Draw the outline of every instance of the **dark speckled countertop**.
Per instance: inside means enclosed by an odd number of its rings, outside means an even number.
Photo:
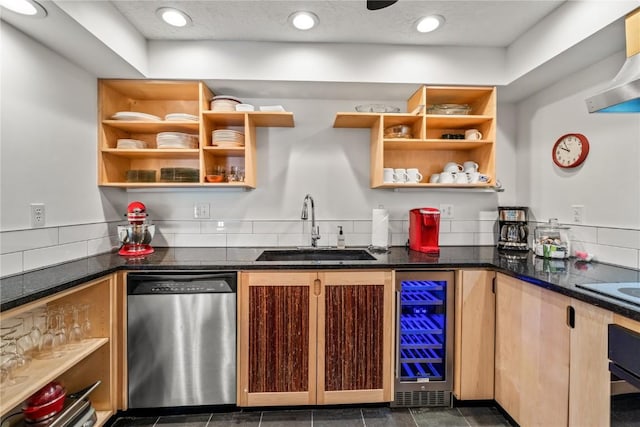
[[[125,258],[115,254],[104,254],[0,279],[0,310],[4,311],[76,286],[80,284],[120,270],[239,270],[262,269],[361,269],[365,268],[388,269],[439,269],[488,268],[513,276],[531,283],[587,302],[640,321],[640,305],[627,303],[575,287],[579,284],[606,282],[640,282],[640,270],[619,267],[594,262],[585,263],[574,260],[546,260],[529,255],[523,260],[510,259],[503,256],[492,246],[462,246],[458,247],[442,247],[439,256],[433,256],[398,247],[385,254],[374,254],[376,261],[305,261],[283,262],[256,262],[255,260],[265,248],[156,248],[155,253],[138,260]]]

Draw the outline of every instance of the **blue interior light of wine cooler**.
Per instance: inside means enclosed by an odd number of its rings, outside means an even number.
[[[446,282],[430,281],[403,281],[401,285],[400,344],[401,380],[429,379],[431,381],[444,379],[445,350],[446,316],[445,310],[446,304]]]

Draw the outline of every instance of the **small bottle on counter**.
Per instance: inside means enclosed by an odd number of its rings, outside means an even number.
[[[337,247],[338,249],[342,249],[346,248],[345,241],[345,235],[344,237],[342,226],[338,226],[339,232],[338,231],[337,242]]]

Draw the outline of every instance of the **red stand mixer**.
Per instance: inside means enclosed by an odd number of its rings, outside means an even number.
[[[131,225],[118,226],[118,235],[120,240],[123,244],[118,253],[123,256],[141,256],[150,254],[155,251],[149,244],[153,237],[155,232],[155,226],[148,223],[147,220],[148,215],[144,204],[138,201],[134,201],[128,205],[126,217]]]
[[[409,217],[409,245],[411,250],[422,252],[429,254],[439,254],[439,234],[440,212],[438,209],[426,207],[424,208],[418,208],[410,210]]]

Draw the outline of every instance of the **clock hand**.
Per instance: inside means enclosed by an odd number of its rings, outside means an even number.
[[[561,146],[560,148],[564,150],[565,151],[569,152],[571,151],[567,148]]]

